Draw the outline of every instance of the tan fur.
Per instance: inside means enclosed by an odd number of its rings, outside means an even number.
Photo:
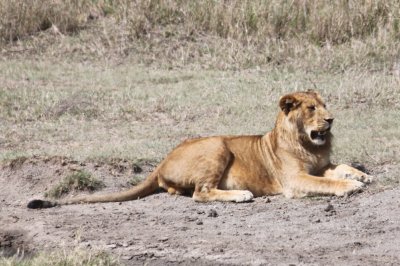
[[[253,196],[273,195],[282,193],[287,197],[302,197],[307,195],[320,194],[341,196],[359,189],[372,180],[372,177],[346,165],[334,166],[330,161],[331,142],[332,138],[330,128],[333,118],[327,110],[323,101],[318,93],[311,91],[294,93],[283,96],[278,103],[281,109],[278,115],[274,129],[270,132],[262,136],[219,136],[187,140],[174,149],[161,163],[153,173],[141,184],[127,191],[104,195],[92,195],[55,202],[59,204],[70,204],[84,202],[102,202],[131,200],[146,196],[159,188],[163,188],[171,194],[193,193],[193,199],[200,202],[213,201],[229,201],[240,202],[252,200]],[[318,138],[312,138],[318,131],[325,136]]]

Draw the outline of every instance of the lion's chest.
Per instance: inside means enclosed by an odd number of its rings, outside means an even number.
[[[302,166],[303,169],[308,173],[312,175],[314,175],[318,173],[330,163],[330,159],[329,156],[315,155],[310,157],[309,156],[308,160],[303,161]]]

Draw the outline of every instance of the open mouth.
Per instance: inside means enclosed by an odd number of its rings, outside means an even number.
[[[310,135],[311,139],[315,141],[319,141],[324,142],[326,139],[326,135],[328,131],[328,130],[319,131],[315,131],[313,130]]]

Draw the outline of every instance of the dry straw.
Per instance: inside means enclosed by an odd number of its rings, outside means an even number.
[[[108,54],[117,54],[125,56],[129,54],[140,54],[139,61],[146,63],[188,64],[195,63],[216,68],[237,67],[246,67],[270,63],[284,64],[299,58],[305,61],[317,61],[317,67],[339,68],[352,64],[368,65],[390,61],[388,65],[393,65],[399,56],[400,22],[400,2],[387,0],[373,1],[341,0],[337,1],[323,0],[266,1],[234,0],[230,1],[214,0],[193,1],[189,0],[85,0],[81,1],[71,0],[16,0],[12,1],[0,0],[0,45],[9,45],[17,41],[31,38],[49,30],[57,35],[74,35],[80,32],[89,32],[89,36],[81,38],[81,47],[73,47],[69,44],[58,45],[51,54],[64,54],[71,50],[103,57]],[[49,44],[60,40],[45,38],[31,50],[44,50]],[[339,52],[335,47],[343,47]]]

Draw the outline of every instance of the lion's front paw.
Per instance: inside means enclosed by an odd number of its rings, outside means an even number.
[[[253,194],[249,191],[248,190],[244,190],[239,192],[238,192],[236,196],[235,194],[235,198],[234,201],[237,202],[246,202],[250,201],[254,198]]]
[[[356,171],[358,172],[353,172],[347,173],[343,176],[347,179],[350,179],[359,181],[365,183],[370,183],[372,182],[374,178],[370,175],[367,174],[360,171]]]
[[[365,185],[365,183],[355,180],[345,180],[347,181],[341,188],[336,191],[335,195],[338,196],[342,196],[351,194],[357,191],[361,191],[362,189]]]
[[[344,165],[339,165],[335,170],[338,175],[339,179],[340,178],[355,180],[365,183],[370,183],[372,182],[374,178],[372,176],[365,173],[357,169],[343,164]]]

